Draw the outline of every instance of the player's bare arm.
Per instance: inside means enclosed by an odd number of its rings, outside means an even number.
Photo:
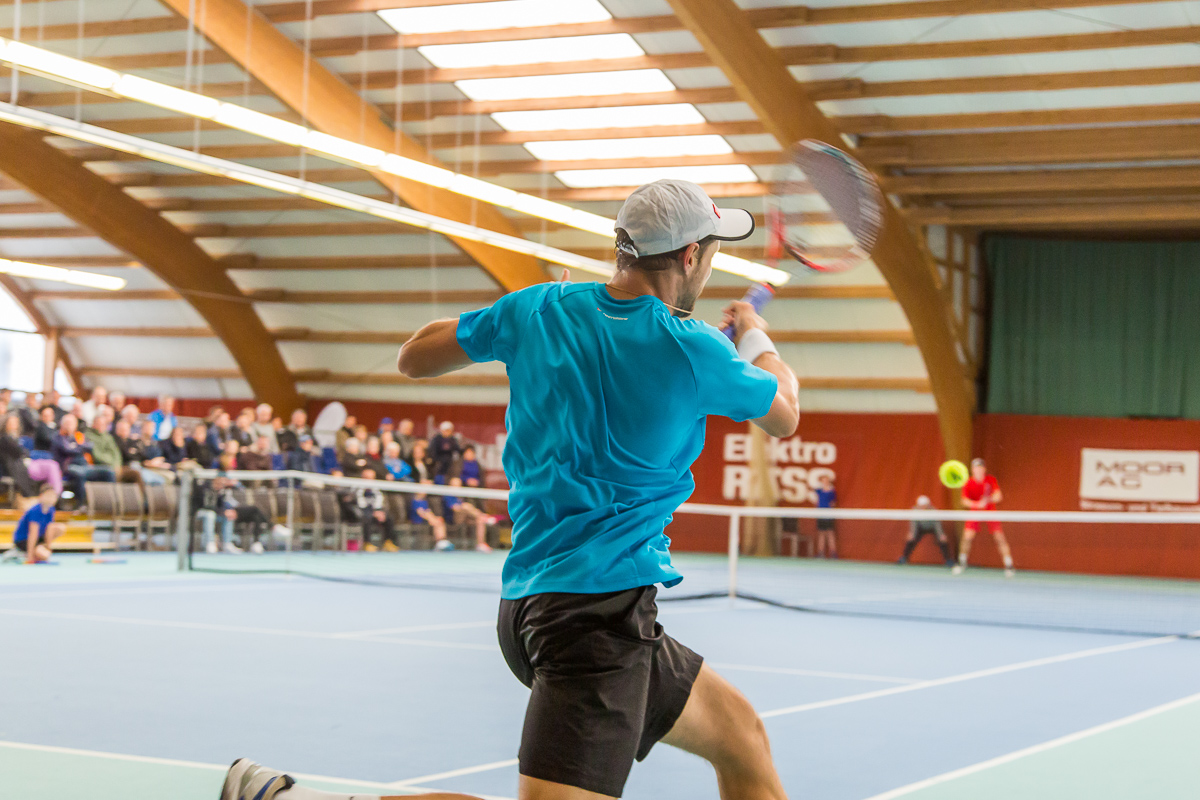
[[[752,421],[770,435],[776,437],[787,437],[793,435],[799,423],[798,381],[792,369],[774,352],[765,352],[753,361],[754,366],[771,373],[778,379],[778,389],[767,416]],[[733,302],[725,309],[723,325],[732,325],[734,329],[734,344],[738,345],[751,330],[767,331],[767,323],[748,302]]]

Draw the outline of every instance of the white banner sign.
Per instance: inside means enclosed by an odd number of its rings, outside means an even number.
[[[1200,451],[1186,451],[1118,450],[1083,448],[1081,460],[1080,498],[1129,502],[1157,501],[1194,504],[1200,501]]]

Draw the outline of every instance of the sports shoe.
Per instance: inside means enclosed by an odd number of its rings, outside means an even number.
[[[294,781],[290,776],[278,771],[265,768],[246,759],[237,759],[231,766],[226,776],[222,789],[220,800],[272,800],[280,793],[294,786]]]
[[[285,541],[290,539],[292,536],[292,530],[284,525],[280,524],[277,524],[272,527],[271,532],[273,536],[277,539]]]
[[[254,541],[250,546],[250,551],[255,554],[264,554],[264,547],[260,541]]]
[[[362,549],[366,552],[377,552],[379,549],[379,547],[372,543],[366,543]]]
[[[226,542],[223,547],[224,552],[231,554],[240,554],[244,552],[243,549],[236,545],[231,542]]]
[[[1015,569],[1012,567],[1006,567],[1004,574],[1006,578],[1015,578]]]
[[[478,543],[476,546],[476,551],[481,552],[488,553],[493,552],[493,548],[485,543]]]
[[[434,549],[437,551],[451,551],[455,549],[453,543],[446,539],[442,539],[435,542]]]
[[[382,549],[387,552],[396,552],[400,549],[395,543],[390,540],[385,540]]]
[[[1,561],[22,561],[25,557],[25,553],[18,549],[13,547],[3,553]]]
[[[907,564],[908,563],[908,559],[906,557],[902,556],[901,557],[897,559],[896,564],[901,565]]]
[[[952,575],[960,575],[965,571],[965,566],[961,564],[955,564],[951,570]]]
[[[205,547],[205,551],[210,554],[214,554],[218,553],[219,548],[215,541],[209,541]]]

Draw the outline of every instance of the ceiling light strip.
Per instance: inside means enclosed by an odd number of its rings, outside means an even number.
[[[95,144],[197,172],[218,176],[390,220],[457,238],[481,242],[498,248],[530,255],[549,262],[606,276],[613,274],[612,266],[602,261],[581,256],[519,237],[511,236],[387,203],[329,187],[119,133],[32,109],[0,105],[0,120]]]
[[[265,114],[168,85],[125,74],[24,43],[0,38],[0,60],[45,76],[218,123],[274,141],[306,148],[341,161],[443,189],[514,211],[611,238],[615,237],[611,219],[421,162],[333,136]],[[715,268],[756,281],[781,285],[789,281],[788,273],[733,256],[722,256]],[[106,129],[85,125],[91,132],[77,130],[72,139],[104,134]],[[461,224],[434,217],[439,227],[427,224],[418,226],[444,233],[442,227]],[[505,237],[527,244],[505,248],[530,253],[528,241],[517,237]],[[169,157],[193,156],[186,151],[169,148],[177,154]],[[136,138],[139,147],[149,147],[155,143]],[[488,231],[490,245],[501,234]],[[463,238],[485,241],[477,236],[454,234]],[[230,168],[241,165],[213,159]],[[559,257],[544,260],[565,264]],[[466,224],[464,230],[480,230]]]
[[[50,281],[111,291],[121,290],[127,284],[123,278],[82,271],[4,259],[0,259],[0,273],[31,279]]]

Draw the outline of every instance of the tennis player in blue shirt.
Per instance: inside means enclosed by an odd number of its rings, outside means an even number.
[[[626,200],[617,216],[617,272],[608,283],[545,283],[510,293],[490,307],[426,325],[400,349],[399,370],[410,378],[434,377],[478,362],[501,361],[507,366],[510,388],[504,468],[511,485],[509,508],[514,543],[504,565],[498,630],[502,652],[513,673],[531,690],[519,752],[521,800],[588,800],[620,796],[632,765],[660,740],[705,758],[715,766],[721,795],[728,800],[784,799],[762,722],[747,700],[689,649],[668,636],[656,620],[656,585],[673,586],[684,578],[672,564],[664,528],[695,487],[689,468],[702,450],[707,415],[753,421],[772,436],[791,436],[798,424],[798,383],[765,333],[766,325],[749,304],[731,303],[723,321],[734,326],[734,343],[709,324],[689,319],[722,241],[745,239],[754,230],[752,215],[741,209],[719,209],[697,184],[666,179],[641,187]],[[324,800],[347,797],[296,787],[282,774],[240,759],[229,771],[222,800]]]

